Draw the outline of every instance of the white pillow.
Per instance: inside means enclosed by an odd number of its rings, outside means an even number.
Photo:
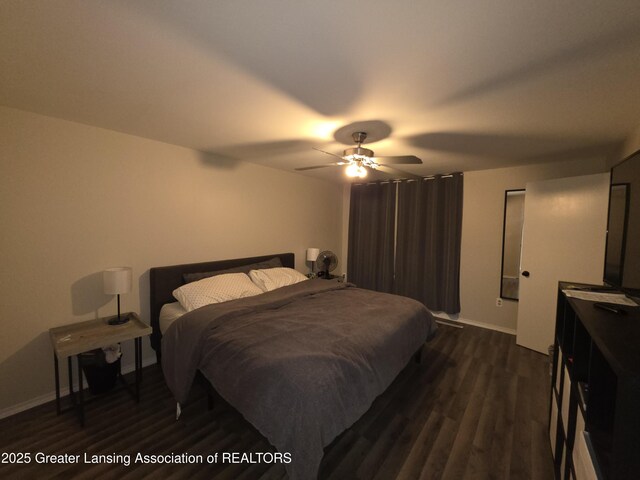
[[[308,280],[306,276],[293,269],[284,267],[276,267],[278,268],[273,268],[257,270],[251,270],[249,273],[250,278],[262,291],[266,292],[286,286],[295,284],[305,280]]]
[[[256,295],[263,293],[261,289],[256,286],[246,274],[242,273],[231,273],[210,277],[184,285],[173,291],[173,295],[180,303],[187,312],[209,304],[218,303]]]

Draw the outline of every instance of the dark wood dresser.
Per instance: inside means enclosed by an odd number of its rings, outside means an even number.
[[[562,291],[572,286],[589,287],[581,284],[559,282],[550,407],[549,433],[557,478],[584,479],[623,479],[640,478],[640,307],[620,306],[622,313],[615,313],[594,307],[594,302],[569,297]]]

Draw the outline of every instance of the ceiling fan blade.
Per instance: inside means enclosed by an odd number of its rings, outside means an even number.
[[[328,155],[330,155],[334,157],[339,158],[341,162],[346,163],[343,157],[339,155],[328,152],[315,147],[312,147],[312,149]]]
[[[386,156],[374,157],[373,159],[376,163],[383,164],[391,165],[398,164],[421,164],[423,163],[421,159],[415,156],[411,155],[407,155],[405,156]]]
[[[302,171],[315,169],[328,167],[337,166],[341,166],[341,164],[337,163],[330,163],[328,164],[312,166],[307,167],[295,168],[296,171]]]
[[[416,175],[387,166],[386,165],[378,164],[377,171],[383,172],[393,176],[394,178],[399,179],[422,179],[423,177]]]

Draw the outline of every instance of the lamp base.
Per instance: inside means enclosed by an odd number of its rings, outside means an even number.
[[[127,314],[123,314],[125,315],[115,316],[113,318],[109,319],[107,323],[110,325],[120,325],[129,322],[129,315]]]

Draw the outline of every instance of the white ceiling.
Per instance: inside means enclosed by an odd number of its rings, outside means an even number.
[[[640,125],[640,5],[637,0],[435,1],[393,0],[226,0],[210,1],[110,0],[3,0],[0,4],[0,104],[206,151],[211,163],[244,160],[287,170],[333,161],[331,157],[310,149],[314,146],[338,154],[346,147],[333,138],[335,130],[355,122],[378,120],[391,129],[388,138],[367,145],[379,155],[417,155],[425,165],[404,167],[416,175],[616,155],[621,142]],[[342,182],[341,168],[325,168],[301,173]]]

